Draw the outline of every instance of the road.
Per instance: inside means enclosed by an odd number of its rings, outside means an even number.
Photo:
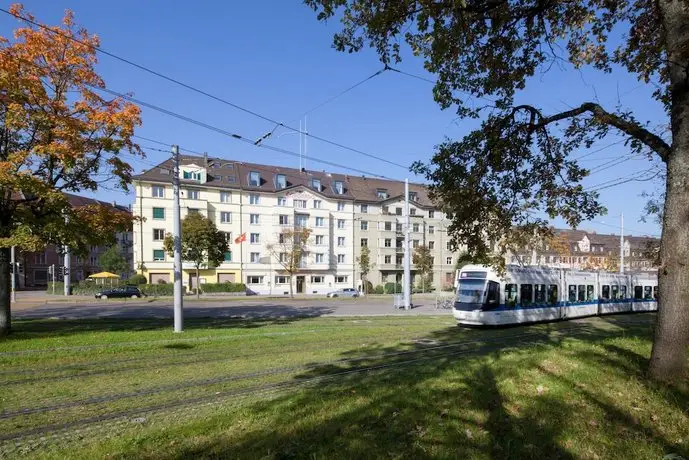
[[[414,308],[408,311],[392,308],[392,296],[353,299],[316,299],[305,297],[292,299],[286,298],[262,298],[258,297],[221,299],[203,299],[185,298],[184,305],[185,317],[234,317],[257,318],[303,316],[338,316],[417,315],[451,315],[451,310],[435,309],[435,296],[418,296],[414,298]],[[173,314],[172,299],[135,299],[102,301],[86,297],[70,299],[48,296],[42,293],[28,292],[19,292],[12,309],[13,317],[19,319],[54,318],[68,319],[91,318],[172,318]]]

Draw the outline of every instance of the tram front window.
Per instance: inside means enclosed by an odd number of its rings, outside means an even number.
[[[482,303],[486,280],[468,279],[461,279],[459,283],[457,301],[461,303],[470,303],[477,304]]]

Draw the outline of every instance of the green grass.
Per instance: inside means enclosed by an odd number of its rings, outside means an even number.
[[[651,383],[644,376],[651,345],[651,314],[602,318],[516,328],[483,330],[457,328],[448,317],[297,318],[275,320],[201,319],[187,321],[185,334],[172,335],[168,320],[17,321],[15,335],[0,343],[0,438],[0,455],[57,458],[629,458],[660,458],[673,453],[689,459],[689,394],[683,381],[674,388]]]

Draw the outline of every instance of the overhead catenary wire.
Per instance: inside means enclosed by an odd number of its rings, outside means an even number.
[[[25,17],[15,14],[4,8],[0,8],[0,11],[28,23],[47,31],[90,48],[100,53],[143,71],[189,90],[229,106],[277,126],[281,126],[289,130],[296,132],[327,144],[365,156],[388,164],[394,166],[409,170],[409,167],[386,159],[380,156],[369,153],[307,132],[297,128],[292,127],[284,123],[241,106],[226,99],[215,95],[157,71],[137,63],[79,39],[66,34]]]

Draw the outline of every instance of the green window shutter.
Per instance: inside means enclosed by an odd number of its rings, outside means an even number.
[[[164,260],[164,250],[153,250],[153,259],[156,260]]]
[[[153,218],[156,219],[164,219],[165,217],[165,209],[163,208],[153,208]]]
[[[232,252],[230,251],[228,251],[224,253],[224,261],[228,262],[231,261],[232,261]]]

